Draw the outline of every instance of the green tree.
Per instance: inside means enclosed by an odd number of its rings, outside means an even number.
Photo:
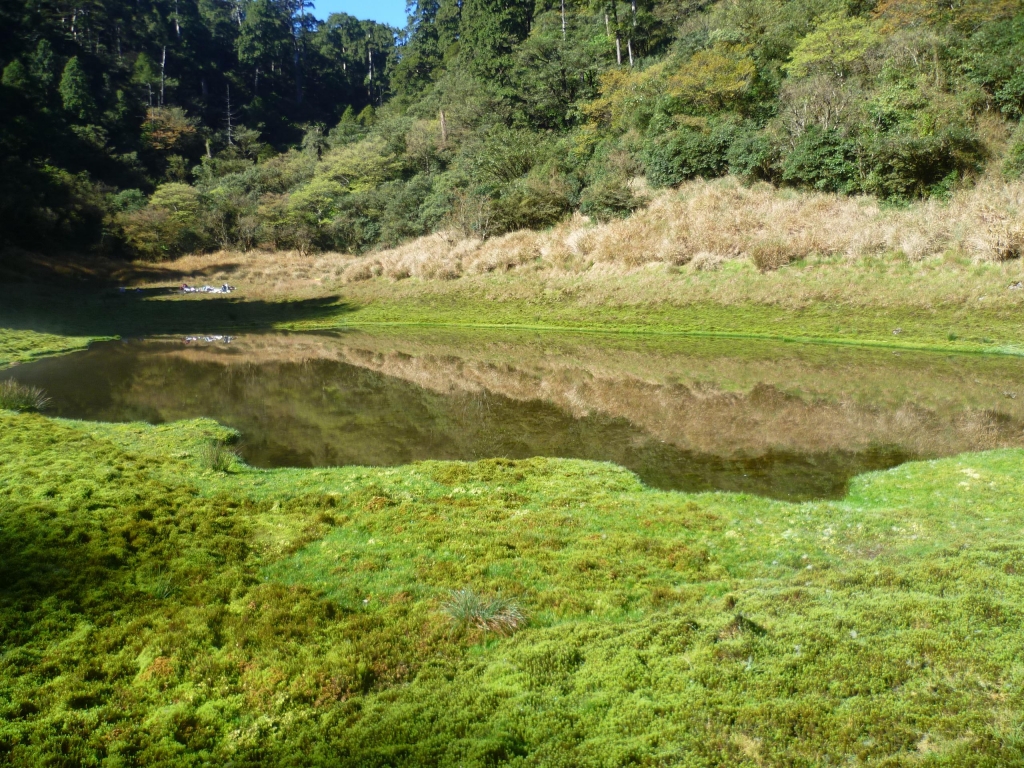
[[[46,92],[52,89],[56,81],[57,61],[51,45],[47,40],[43,39],[39,41],[31,57],[30,70],[31,75],[42,91]]]
[[[154,98],[154,87],[158,86],[160,79],[159,69],[153,60],[143,51],[136,59],[133,69],[132,82],[146,89],[147,99],[147,103],[149,107],[153,107],[155,103]]]
[[[59,87],[64,109],[77,119],[85,122],[89,120],[95,111],[95,103],[91,93],[88,77],[77,56],[69,59],[63,71]]]
[[[841,15],[834,15],[826,18],[809,34],[801,40],[793,51],[786,69],[793,77],[805,77],[817,74],[825,74],[841,79],[845,78],[870,49],[879,42],[880,37],[868,22],[858,17],[848,18]]]
[[[251,70],[252,75],[253,93],[259,96],[262,77],[265,81],[270,73],[279,73],[283,68],[283,63],[287,56],[291,42],[288,20],[283,14],[279,5],[271,0],[253,0],[246,7],[244,17],[239,27],[236,46],[239,61]]]
[[[496,77],[502,81],[506,80],[511,64],[510,56],[518,43],[525,39],[529,32],[534,9],[534,0],[463,0],[459,28],[460,51],[476,74],[485,77]]]
[[[8,64],[4,69],[2,75],[2,85],[20,90],[27,90],[29,85],[29,76],[27,68],[17,59]]]
[[[726,44],[718,44],[712,49],[697,52],[675,73],[669,77],[668,86],[671,95],[703,111],[714,113],[734,104],[748,91],[756,73],[754,62],[749,56],[749,47]]]

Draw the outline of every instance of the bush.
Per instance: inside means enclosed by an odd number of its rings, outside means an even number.
[[[776,181],[779,175],[779,151],[763,132],[749,131],[738,135],[730,146],[726,156],[729,168],[729,172],[748,181]]]
[[[642,205],[643,201],[635,195],[625,179],[620,177],[604,177],[586,188],[581,196],[580,207],[582,213],[602,222],[627,216]]]
[[[706,131],[688,126],[666,135],[657,137],[648,143],[643,152],[645,166],[648,180],[655,186],[675,186],[691,178],[700,177],[708,179],[723,175],[729,168],[727,155],[734,131],[732,126],[722,125]]]
[[[511,635],[526,624],[526,619],[516,602],[500,597],[486,599],[480,596],[471,589],[465,588],[451,593],[449,598],[442,606],[442,612],[446,615],[454,630],[460,632],[475,630],[501,635]]]
[[[146,206],[147,202],[145,195],[139,189],[128,189],[109,196],[108,201],[110,207],[113,211],[120,212],[132,212],[140,210]]]
[[[952,191],[952,186],[964,176],[979,170],[984,153],[980,142],[970,129],[948,129],[932,136],[879,136],[866,147],[863,156],[863,163],[867,170],[863,185],[864,190],[885,199],[906,200],[933,195],[945,195]]]
[[[50,403],[49,397],[39,388],[21,384],[12,379],[0,382],[0,410],[10,410],[20,412],[37,412],[46,409]]]
[[[784,159],[782,165],[782,181],[789,184],[829,192],[850,193],[858,190],[858,168],[856,162],[856,145],[836,130],[823,130],[815,126],[804,132],[793,149]]]
[[[129,246],[141,257],[153,259],[172,258],[201,249],[208,243],[199,221],[195,217],[178,215],[167,209],[149,206],[143,209],[116,215],[114,221],[120,228],[122,236]]]
[[[492,217],[486,234],[491,235],[522,229],[535,229],[550,226],[561,220],[570,210],[569,185],[556,176],[549,179],[541,179],[531,178],[508,185],[492,206]]]

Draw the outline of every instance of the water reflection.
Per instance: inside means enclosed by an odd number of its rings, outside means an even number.
[[[964,357],[715,341],[615,339],[587,337],[437,333],[415,334],[274,335],[238,338],[231,344],[184,344],[179,340],[99,344],[87,352],[21,366],[5,374],[48,390],[57,416],[98,420],[163,422],[206,415],[242,431],[245,460],[256,466],[394,465],[425,459],[556,456],[612,461],[632,469],[648,484],[665,489],[745,491],[789,500],[841,496],[851,475],[917,458],[1024,444],[1024,398],[1015,398],[1023,361],[993,357]]]

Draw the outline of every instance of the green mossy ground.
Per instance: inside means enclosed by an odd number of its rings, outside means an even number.
[[[761,305],[727,306],[712,304],[696,304],[679,307],[660,305],[626,305],[615,307],[582,307],[556,300],[488,302],[484,297],[467,296],[445,303],[432,296],[416,302],[378,302],[352,310],[337,322],[337,326],[383,325],[462,326],[515,329],[564,330],[641,334],[669,334],[795,341],[832,344],[969,352],[989,352],[1024,355],[1024,335],[1018,310],[1004,310],[991,312],[941,307],[926,311],[916,308],[863,309],[823,303],[801,310]],[[326,327],[322,320],[292,322],[289,327],[302,330]]]
[[[1021,523],[1024,451],[1002,451],[910,465],[856,479],[845,501],[792,504],[729,494],[689,495],[648,490],[626,471],[610,465],[561,460],[424,463],[393,469],[255,470],[236,463],[228,473],[201,468],[202,444],[229,434],[209,421],[150,426],[74,423],[0,413],[0,762],[15,765],[480,765],[617,766],[1011,765],[1023,761],[1024,527]],[[531,623],[511,638],[453,632],[439,607],[452,589],[517,599]]]
[[[1024,354],[1024,335],[1018,310],[1009,308],[985,310],[958,307],[914,308],[861,308],[822,303],[799,310],[756,304],[735,307],[719,304],[583,306],[554,297],[496,302],[471,291],[457,297],[431,294],[392,300],[380,296],[364,303],[332,296],[301,300],[261,301],[230,298],[167,298],[147,295],[120,297],[53,292],[27,297],[0,310],[0,366],[84,347],[91,339],[159,335],[244,333],[265,330],[312,330],[367,326],[420,326],[589,331],[603,333],[662,334],[780,340],[904,349]]]
[[[41,357],[55,355],[86,348],[97,337],[81,336],[71,336],[42,333],[29,330],[19,330],[0,328],[0,368],[13,364],[29,361]]]

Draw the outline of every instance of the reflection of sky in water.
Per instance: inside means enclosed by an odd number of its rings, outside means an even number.
[[[850,476],[914,459],[1024,443],[1024,404],[1006,395],[1020,379],[1021,360],[827,349],[790,345],[681,342],[674,346],[568,337],[382,336],[354,333],[339,335],[276,335],[235,338],[231,344],[185,345],[180,341],[99,344],[87,352],[25,365],[5,374],[44,388],[53,398],[55,415],[110,421],[142,420],[157,423],[207,415],[242,432],[244,457],[255,466],[392,465],[427,459],[552,456],[611,461],[630,468],[651,486],[688,490],[735,490],[792,499],[843,495]]]

